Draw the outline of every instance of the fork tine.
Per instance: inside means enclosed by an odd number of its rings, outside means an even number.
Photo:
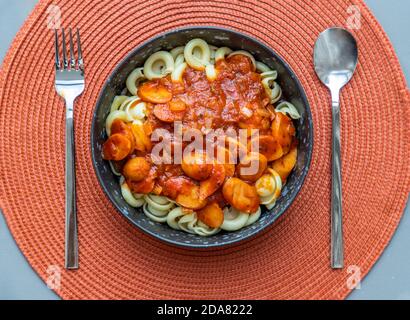
[[[81,46],[80,33],[78,27],[76,31],[77,35],[77,39],[78,55],[78,65],[81,70],[82,70],[84,66],[84,62],[83,59]]]
[[[73,42],[72,31],[70,27],[69,30],[69,36],[70,54],[70,65],[71,69],[75,69],[76,65],[76,61],[74,57],[74,47]]]
[[[67,55],[66,46],[65,31],[63,27],[62,30],[62,47],[63,59],[63,63],[64,69],[67,69],[68,67]]]
[[[60,62],[59,51],[58,34],[57,29],[54,29],[55,37],[55,64],[56,70],[60,70],[61,66]]]

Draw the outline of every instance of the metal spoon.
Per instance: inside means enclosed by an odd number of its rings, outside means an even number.
[[[320,34],[315,44],[314,51],[314,62],[315,70],[319,78],[331,91],[332,103],[332,192],[331,215],[331,267],[335,269],[343,268],[344,261],[343,246],[342,211],[341,161],[340,140],[340,91],[351,79],[356,68],[358,57],[357,43],[353,36],[347,30],[340,28],[330,28]]]

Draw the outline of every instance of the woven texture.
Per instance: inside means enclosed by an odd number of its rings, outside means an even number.
[[[331,114],[329,93],[316,78],[312,63],[312,50],[315,39],[322,30],[333,25],[346,26],[351,0],[211,1],[115,1],[71,1],[40,1],[17,36],[2,66],[0,80],[0,204],[14,238],[35,271],[46,281],[50,264],[62,269],[61,288],[55,291],[64,299],[142,298],[257,299],[343,299],[349,292],[347,285],[349,265],[359,266],[363,277],[376,261],[391,238],[403,212],[409,189],[410,127],[410,99],[398,61],[386,36],[362,1],[353,1],[361,11],[361,29],[352,31],[359,43],[360,59],[356,73],[351,83],[343,90],[341,108],[344,207],[345,269],[334,272],[329,266],[330,213]],[[166,245],[144,234],[132,226],[113,208],[100,187],[92,167],[90,151],[90,127],[93,109],[103,84],[117,63],[134,47],[160,32],[188,25],[217,25],[242,31],[265,42],[287,60],[300,79],[306,91],[313,113],[315,145],[311,167],[303,189],[289,210],[270,228],[261,235],[238,246],[209,251],[187,250]],[[52,3],[61,7],[63,27],[80,27],[86,63],[86,90],[75,105],[80,259],[80,270],[68,272],[64,270],[64,157],[65,113],[64,104],[54,91],[53,49],[53,32],[47,28],[47,8]]]

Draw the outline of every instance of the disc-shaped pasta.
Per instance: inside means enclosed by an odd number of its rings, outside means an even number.
[[[216,63],[215,62],[216,51],[218,50],[218,47],[211,45],[209,45],[210,51],[210,63],[212,64]]]
[[[122,180],[120,180],[121,189],[121,193],[125,201],[131,206],[137,208],[142,206],[146,203],[145,202],[143,198],[137,199],[132,193],[127,183],[122,179]]]
[[[156,222],[163,223],[167,221],[167,218],[168,212],[157,211],[147,203],[146,202],[143,206],[143,211],[146,216],[150,219]]]
[[[300,113],[298,111],[294,105],[289,102],[285,101],[276,106],[275,111],[277,112],[281,112],[285,114],[287,114],[293,119],[300,119],[301,117]]]
[[[207,78],[210,81],[214,81],[216,79],[217,75],[217,73],[214,65],[212,64],[208,64],[205,69]]]
[[[123,111],[125,111],[125,108],[130,104],[141,99],[138,98],[138,96],[132,96],[130,97],[126,97],[128,98],[124,100],[119,107],[118,110]]]
[[[259,220],[259,219],[261,215],[261,208],[259,207],[257,212],[253,213],[254,214],[249,214],[248,220],[247,221],[245,225],[246,226],[248,226],[254,223],[258,220]]]
[[[259,61],[256,61],[256,71],[260,72],[261,73],[268,72],[272,70],[265,64]]]
[[[275,77],[271,76],[267,77],[265,77],[262,81],[262,85],[263,85],[267,94],[270,98],[270,102],[273,103],[277,102],[281,97],[282,96],[282,92],[281,88],[277,83],[275,80]]]
[[[265,204],[266,208],[269,210],[273,209],[275,207],[276,203],[276,199],[271,202],[267,204]]]
[[[269,77],[273,80],[276,80],[278,74],[276,70],[270,70],[266,71],[262,73],[261,74],[262,79]]]
[[[160,210],[148,203],[146,203],[146,206],[150,213],[158,218],[159,218],[163,221],[160,222],[165,222],[164,217],[165,219],[169,212],[169,210]],[[145,201],[145,196],[144,199]]]
[[[138,96],[131,96],[133,97],[129,97],[123,101],[118,110],[120,111],[124,111],[126,114],[129,122],[131,122],[135,120],[142,120],[145,118],[146,114],[146,103],[141,101]]]
[[[183,215],[178,221],[179,227],[183,230],[189,233],[195,234],[195,231],[194,231],[197,220],[196,213],[194,212],[192,213]]]
[[[274,193],[276,189],[276,183],[275,179],[273,175],[269,173],[270,174],[265,174],[256,181],[255,186],[257,190],[258,195],[261,197],[267,197]]]
[[[171,75],[171,80],[174,82],[182,82],[182,77],[185,70],[187,66],[187,63],[183,62],[183,63],[178,64],[174,70]]]
[[[198,70],[204,70],[206,66],[210,63],[210,57],[211,53],[208,44],[204,40],[196,38],[188,42],[184,49],[184,54],[186,63],[192,68]]]
[[[198,220],[196,225],[194,226],[193,231],[197,234],[201,236],[209,236],[213,235],[217,233],[222,229],[218,228],[211,228],[205,224]]]
[[[115,96],[113,101],[111,105],[110,112],[110,113],[114,111],[118,110],[125,100],[126,101],[130,97],[123,95],[119,95],[121,96]]]
[[[218,81],[217,72],[232,63],[240,63],[239,59],[232,59],[225,64],[221,64],[216,68],[215,63],[223,59],[237,55],[243,55],[249,58],[252,64],[250,72],[255,70],[260,73],[260,80],[272,104],[281,98],[282,92],[280,86],[275,81],[278,75],[277,71],[272,69],[264,63],[255,60],[251,53],[243,50],[233,51],[227,47],[220,48],[207,44],[203,39],[193,39],[184,46],[176,47],[169,52],[165,51],[160,51],[153,54],[146,60],[143,68],[135,68],[126,79],[126,87],[119,96],[114,97],[106,123],[107,134],[111,136],[111,126],[116,119],[122,120],[124,126],[132,128],[136,152],[150,150],[150,145],[145,143],[143,137],[149,138],[150,133],[145,132],[149,127],[145,128],[144,124],[150,111],[162,121],[167,122],[156,114],[155,109],[165,106],[175,113],[185,111],[186,107],[185,103],[171,97],[174,93],[164,86],[161,92],[157,92],[159,84],[155,81],[150,80],[161,78],[169,74],[172,81],[182,83],[185,71],[188,66],[196,70],[203,71],[209,82]],[[122,174],[128,174],[126,170],[117,168],[118,163],[109,161],[112,172],[120,177],[121,193],[126,202],[133,207],[141,207],[145,215],[154,222],[167,223],[171,228],[202,236],[212,236],[221,230],[230,231],[235,231],[254,223],[261,217],[261,208],[258,204],[263,204],[269,209],[273,208],[281,192],[282,186],[282,178],[271,168],[253,184],[248,186],[254,190],[254,206],[249,212],[257,212],[249,214],[240,206],[241,211],[232,206],[226,207],[219,216],[218,224],[212,225],[209,220],[204,220],[203,211],[186,213],[181,204],[181,194],[178,202],[161,195],[164,186],[157,184],[158,189],[145,194],[135,194],[131,190]],[[288,102],[283,102],[276,107],[275,111],[287,114],[294,119],[299,119],[300,115],[295,106]],[[182,168],[187,176],[200,181],[201,198],[207,199],[208,194],[202,190],[209,191],[210,187],[204,188],[207,178],[191,177],[187,172],[187,168]],[[243,117],[248,118],[253,116],[253,110],[246,105],[239,108]],[[158,95],[162,98],[164,91],[167,95],[162,102],[156,101]],[[235,141],[239,148],[247,152],[247,147]],[[224,197],[229,196],[229,188],[224,185],[225,190]],[[232,166],[230,177],[235,173],[235,165]],[[155,108],[150,108],[148,103],[156,103]],[[186,75],[188,83],[190,75]],[[227,166],[220,166],[226,170]],[[185,207],[190,207],[183,202]]]
[[[183,214],[181,207],[176,207],[170,211],[167,217],[167,224],[172,228],[176,230],[182,230],[189,233],[196,234],[203,236],[210,236],[216,234],[221,230],[218,228],[211,228],[206,225],[200,221],[198,221],[197,216],[195,212],[188,214]]]
[[[177,56],[175,60],[175,64],[174,62],[175,68],[176,68],[181,64],[185,62],[185,59],[184,54],[181,54]]]
[[[168,198],[164,196],[154,195],[155,194],[150,194],[150,198],[157,203],[163,205],[167,205],[168,203],[172,203],[174,204],[175,202]]]
[[[258,193],[260,197],[260,203],[266,206],[269,210],[272,209],[276,202],[276,201],[280,195],[282,187],[282,181],[280,176],[277,172],[270,168],[268,170],[269,173],[264,175],[256,181],[255,185]]]
[[[143,72],[143,68],[136,68],[136,69],[131,72],[131,73],[127,78],[126,82],[126,86],[129,92],[134,96],[137,94],[137,88],[139,84],[142,80],[146,79]]]
[[[282,95],[282,90],[278,83],[276,82],[274,82],[273,87],[271,91],[271,101],[270,101],[272,104],[276,102],[281,99]]]
[[[167,214],[174,205],[172,202],[168,201],[169,200],[165,197],[161,196],[157,196],[149,194],[144,196],[145,201],[152,207],[157,210],[167,212]]]
[[[181,229],[178,223],[179,219],[185,214],[182,211],[181,207],[176,207],[168,213],[166,221],[168,225],[172,228],[176,230],[181,230]]]
[[[150,56],[146,61],[143,69],[143,73],[148,80],[156,79],[161,78],[173,72],[174,68],[174,58],[169,52],[165,51],[158,51]]]
[[[227,231],[236,231],[242,228],[246,225],[247,222],[249,217],[249,214],[241,212],[232,207],[230,208],[225,208],[224,211],[224,221],[222,225],[221,224],[221,229]]]
[[[215,53],[215,62],[217,62],[223,59],[225,59],[225,55],[226,56],[233,52],[232,51],[230,48],[226,47],[220,47]]]
[[[123,111],[117,110],[112,112],[108,115],[108,116],[106,120],[106,132],[109,137],[111,134],[111,126],[115,119],[120,119],[124,121],[128,121],[128,117],[126,113]]]
[[[184,53],[184,46],[178,46],[180,47],[173,48],[170,52],[170,53],[173,58],[175,62],[176,60],[176,58],[180,55]]]
[[[252,54],[244,50],[238,50],[229,54],[228,57],[231,57],[235,55],[243,55],[247,57],[251,60],[253,67],[254,72],[256,69],[256,63],[255,59]]]
[[[146,116],[146,103],[141,101],[137,102],[136,100],[134,103],[130,103],[125,107],[124,112],[127,114],[129,121],[139,120],[143,120]]]

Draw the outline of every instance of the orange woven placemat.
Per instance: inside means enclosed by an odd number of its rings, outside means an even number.
[[[272,1],[251,0],[191,1],[153,0],[135,1],[41,0],[17,36],[2,66],[0,78],[0,203],[14,238],[33,268],[46,281],[50,265],[61,267],[61,287],[55,291],[64,299],[95,298],[196,298],[202,299],[343,298],[350,292],[347,285],[349,264],[358,266],[364,277],[388,243],[401,217],[409,190],[410,126],[410,99],[398,61],[386,36],[362,1],[338,0],[306,1],[302,0]],[[128,223],[113,207],[100,188],[92,167],[90,151],[90,127],[93,109],[103,84],[117,63],[134,47],[160,32],[187,25],[216,25],[236,29],[264,41],[286,59],[299,77],[306,90],[313,114],[315,147],[311,166],[306,183],[291,208],[268,230],[259,236],[238,246],[217,250],[197,251],[171,247],[144,234]],[[317,81],[312,64],[312,48],[316,37],[324,28],[335,25],[345,26],[353,2],[361,11],[361,28],[353,31],[360,47],[360,62],[353,80],[343,91],[341,108],[344,203],[345,258],[346,268],[338,271],[330,270],[329,263],[330,159],[331,113],[328,91]],[[64,270],[64,104],[54,91],[53,48],[53,32],[47,28],[47,8],[53,3],[61,9],[63,26],[80,27],[85,54],[87,89],[75,105],[77,161],[80,270],[68,272]]]

